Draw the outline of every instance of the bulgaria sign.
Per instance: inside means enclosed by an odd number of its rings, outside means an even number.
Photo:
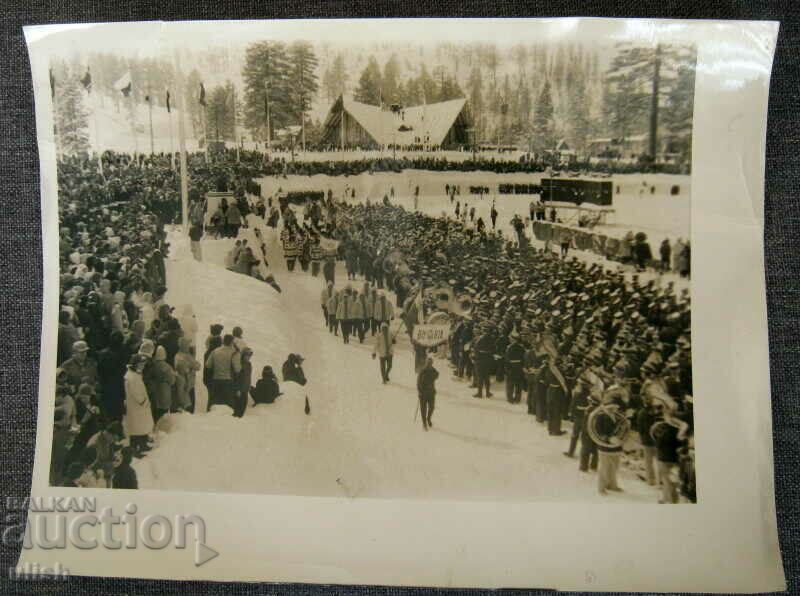
[[[435,347],[448,341],[450,333],[450,324],[438,324],[436,325],[426,324],[415,325],[413,332],[413,341],[418,344],[427,347]]]

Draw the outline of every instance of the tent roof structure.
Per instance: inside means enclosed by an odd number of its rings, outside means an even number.
[[[358,102],[340,97],[332,106],[324,124],[325,136],[340,124],[342,110],[346,111],[380,145],[410,145],[422,142],[427,144],[438,145],[442,144],[451,128],[466,104],[466,99],[462,98],[424,105],[402,108],[396,112],[379,107]]]

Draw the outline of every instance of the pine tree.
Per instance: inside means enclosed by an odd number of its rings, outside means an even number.
[[[378,63],[374,56],[370,56],[367,65],[362,72],[360,77],[358,86],[354,94],[355,101],[376,106],[380,105],[381,99],[381,81],[382,77]]]
[[[322,82],[324,88],[329,102],[332,102],[345,92],[346,83],[348,79],[343,55],[340,53],[337,54],[332,63],[326,70]]]
[[[400,68],[399,61],[396,55],[393,53],[384,65],[382,77],[382,92],[383,102],[386,104],[396,103],[401,101],[400,88]]]
[[[296,122],[301,122],[302,132],[301,142],[305,149],[306,133],[305,125],[307,112],[311,109],[312,101],[318,90],[316,70],[318,65],[318,60],[313,50],[311,43],[306,41],[295,41],[289,49],[289,58],[290,70],[288,84],[297,118]]]
[[[210,93],[210,97],[207,103],[208,129],[209,136],[219,141],[234,140],[235,127],[234,129],[235,115],[233,102],[234,98],[234,92],[232,83],[228,82],[225,86],[219,85],[213,88]]]
[[[468,91],[468,95],[474,119],[474,125],[477,137],[483,137],[483,132],[482,126],[484,115],[483,92],[483,82],[481,70],[478,66],[473,66],[470,75],[467,85]]]
[[[285,43],[273,41],[263,41],[248,45],[245,56],[245,63],[242,74],[245,86],[245,124],[255,138],[260,133],[263,138],[272,138],[274,131],[297,122],[297,111],[292,99],[293,97],[289,83],[290,65]],[[267,107],[269,112],[269,131],[267,131]]]
[[[693,102],[695,90],[696,64],[696,55],[693,47],[688,53],[684,62],[678,66],[674,81],[667,94],[666,103],[663,112],[663,118],[665,127],[669,133],[668,152],[680,154],[680,160],[689,165],[691,164],[691,156],[693,117]]]
[[[55,99],[56,105],[56,111],[55,118],[58,135],[57,140],[61,152],[67,154],[75,154],[87,152],[89,148],[88,125],[88,114],[83,104],[83,92],[77,76],[72,75],[65,67],[60,85],[57,78]]]
[[[548,150],[552,150],[555,146],[555,134],[553,118],[554,110],[552,99],[550,81],[546,80],[539,94],[536,108],[536,112],[533,121],[533,140],[537,151]]]

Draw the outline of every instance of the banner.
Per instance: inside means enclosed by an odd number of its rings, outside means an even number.
[[[419,324],[414,327],[412,339],[414,343],[427,347],[435,347],[447,342],[449,338],[451,328],[449,324],[439,324],[435,325],[427,324]]]

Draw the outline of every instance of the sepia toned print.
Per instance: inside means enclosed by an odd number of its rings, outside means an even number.
[[[51,486],[204,491],[313,496],[668,504],[696,503],[692,369],[690,212],[696,46],[656,40],[652,44],[590,41],[441,43],[382,41],[349,44],[321,38],[286,41],[267,38],[252,41],[199,44],[146,54],[84,49],[50,58],[50,86],[57,153],[60,279],[55,411],[49,481]]]

